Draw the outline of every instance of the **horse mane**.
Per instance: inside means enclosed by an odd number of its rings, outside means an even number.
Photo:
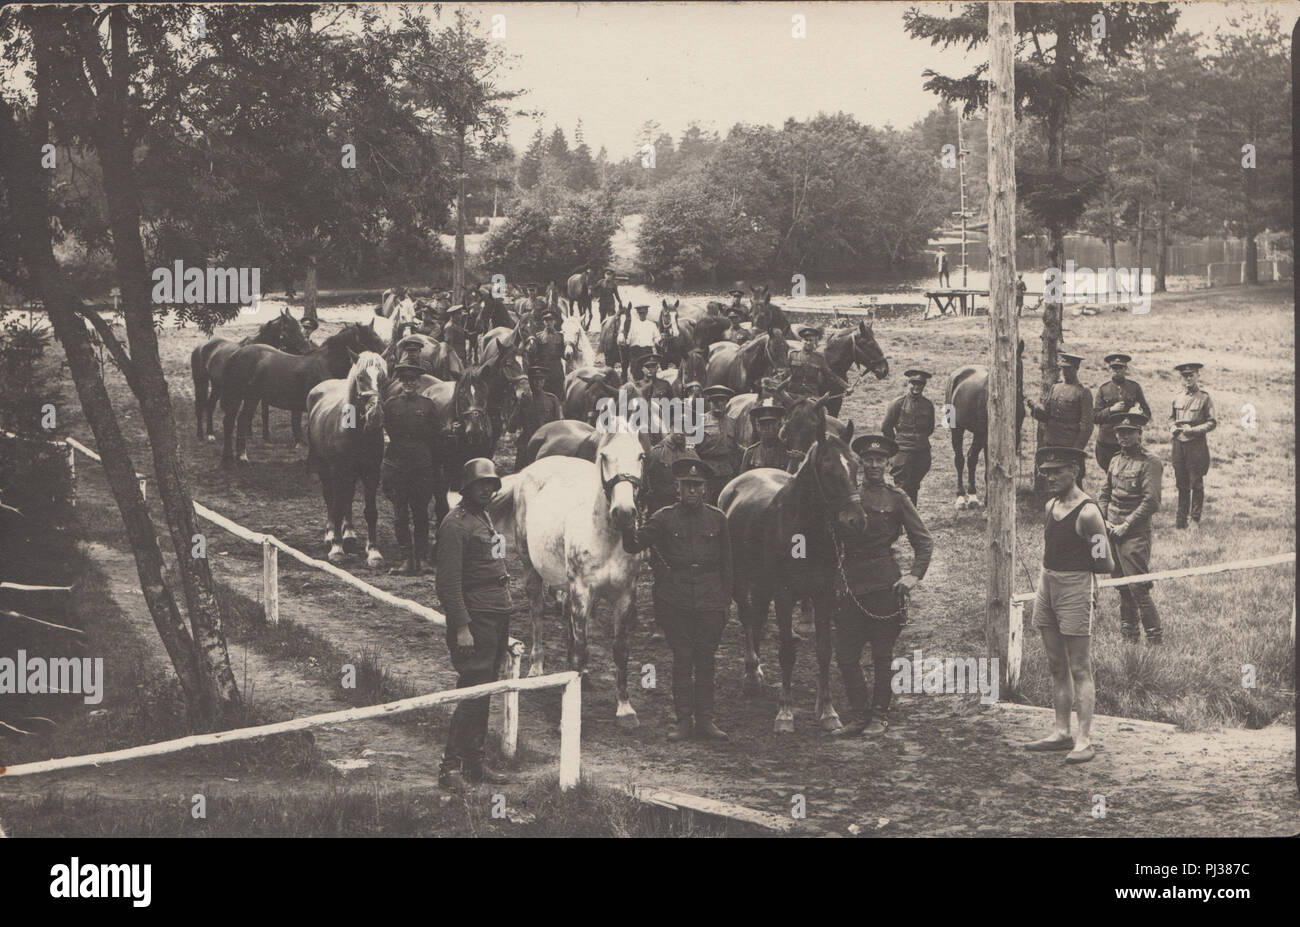
[[[388,378],[386,363],[380,355],[371,351],[363,351],[352,366],[346,380],[349,399],[354,399],[357,395],[358,382],[362,374],[371,370],[375,371],[375,384],[382,397],[384,387]]]

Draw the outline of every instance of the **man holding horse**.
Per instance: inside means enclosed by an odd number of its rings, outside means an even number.
[[[732,389],[724,385],[715,385],[704,389],[704,398],[709,406],[703,427],[703,437],[696,450],[701,460],[708,464],[709,474],[705,500],[710,506],[715,505],[722,488],[740,471],[743,452],[733,433],[733,427],[726,416],[727,404],[735,394]]]
[[[603,274],[602,279],[591,286],[591,294],[597,298],[598,308],[602,325],[609,316],[623,311],[623,304],[617,288],[615,273],[612,269],[606,269]]]
[[[882,733],[888,726],[886,715],[891,700],[892,650],[906,618],[907,597],[927,572],[934,542],[905,491],[884,481],[886,465],[900,451],[894,440],[882,435],[866,434],[853,439],[852,450],[860,456],[863,468],[862,505],[867,520],[862,534],[836,523],[834,536],[839,560],[841,584],[834,620],[835,653],[854,719],[833,734],[840,736]],[[903,575],[890,547],[904,531],[914,552],[911,570]],[[869,693],[861,667],[862,650],[871,643],[874,683]]]
[[[1178,493],[1176,528],[1187,529],[1189,514],[1192,523],[1198,526],[1201,519],[1204,496],[1203,478],[1210,466],[1207,434],[1218,426],[1210,395],[1199,388],[1199,372],[1203,365],[1198,362],[1187,362],[1174,367],[1182,375],[1185,393],[1173,400],[1171,413],[1172,459]]]
[[[683,457],[699,458],[694,450],[687,445],[684,431],[672,431],[647,453],[644,467],[647,510],[653,513],[678,501],[677,486],[673,468],[677,460]]]
[[[743,472],[760,467],[768,467],[793,472],[801,455],[793,455],[781,436],[780,428],[784,415],[784,409],[775,403],[772,397],[766,397],[748,410],[759,437],[758,441],[745,449],[739,470]]]
[[[654,579],[653,597],[656,620],[665,633],[673,654],[672,690],[676,722],[667,739],[674,743],[695,735],[704,740],[727,741],[730,737],[714,724],[714,691],[715,657],[725,625],[732,584],[731,546],[727,520],[721,510],[704,502],[706,485],[711,475],[708,464],[692,456],[675,459],[672,469],[680,502],[654,512],[644,527],[623,532],[623,550],[633,554],[651,548]]]
[[[652,352],[640,357],[634,364],[632,370],[632,379],[625,387],[629,399],[636,396],[649,400],[659,397],[674,397],[679,395],[679,391],[674,384],[669,382],[658,374],[663,358],[658,353]]]
[[[882,425],[882,435],[896,442],[899,450],[891,462],[891,475],[895,485],[904,491],[915,506],[917,502],[921,483],[932,465],[930,439],[935,427],[935,413],[933,403],[922,394],[932,373],[918,369],[909,369],[905,373],[909,386],[907,393],[891,402],[887,408]]]
[[[636,317],[628,320],[623,331],[619,336],[618,342],[622,346],[623,360],[623,375],[626,380],[629,368],[635,371],[637,363],[643,356],[657,352],[661,340],[658,325],[648,318],[649,305],[635,305]]]
[[[1087,453],[1080,447],[1043,446],[1036,453],[1036,469],[1054,495],[1045,505],[1044,553],[1033,609],[1033,623],[1040,631],[1054,682],[1055,729],[1051,735],[1024,745],[1030,752],[1070,751],[1064,762],[1071,764],[1088,762],[1096,755],[1089,737],[1095,698],[1090,653],[1090,637],[1096,586],[1095,573],[1111,573],[1114,567],[1105,520],[1099,507],[1079,486]],[[1070,736],[1071,708],[1078,703],[1078,737]]]
[[[1078,381],[1078,372],[1083,356],[1062,352],[1057,359],[1063,381],[1053,385],[1049,393],[1046,406],[1041,408],[1031,398],[1025,401],[1034,419],[1047,424],[1041,446],[1086,448],[1093,429],[1093,398],[1091,392]],[[1080,489],[1082,486],[1084,464],[1080,462],[1078,478]]]
[[[1111,371],[1111,379],[1097,387],[1094,421],[1099,427],[1095,450],[1096,458],[1104,475],[1108,470],[1111,459],[1119,452],[1121,445],[1111,423],[1117,415],[1130,411],[1136,406],[1148,420],[1153,416],[1140,385],[1126,376],[1131,357],[1123,353],[1112,353],[1103,359]]]
[[[383,421],[389,440],[385,448],[381,474],[382,487],[394,510],[394,533],[404,562],[389,572],[404,575],[418,575],[425,572],[423,564],[428,563],[429,520],[428,508],[434,489],[432,447],[438,428],[439,417],[434,401],[420,393],[420,379],[424,372],[417,364],[403,362],[393,368],[397,383],[383,403]],[[414,542],[410,526],[412,519],[414,523]]]
[[[802,325],[797,328],[797,333],[802,340],[802,350],[789,353],[790,374],[778,384],[784,388],[790,396],[800,398],[815,398],[831,392],[846,393],[849,388],[848,382],[834,373],[817,347],[824,333],[821,328],[813,325]]]
[[[1124,412],[1112,417],[1110,426],[1121,442],[1121,451],[1111,459],[1098,501],[1103,517],[1107,522],[1115,563],[1114,576],[1137,576],[1149,572],[1152,538],[1150,518],[1160,507],[1163,462],[1142,447],[1142,429],[1149,417],[1140,412]],[[1152,582],[1119,586],[1121,606],[1121,632],[1125,643],[1139,643],[1139,618],[1150,644],[1161,644],[1162,634],[1159,615],[1150,593]]]
[[[506,569],[504,537],[496,532],[486,507],[502,484],[490,458],[473,458],[465,463],[462,474],[462,501],[440,524],[437,535],[437,592],[447,620],[446,635],[452,662],[458,673],[458,689],[494,681],[508,642],[511,600]],[[487,768],[483,758],[489,718],[490,697],[459,701],[449,724],[448,738],[439,773],[439,787],[462,792],[467,784],[507,782],[508,778]]]
[[[528,446],[533,435],[543,424],[563,418],[561,402],[557,396],[545,390],[548,368],[536,364],[528,369],[529,394],[517,403],[506,425],[507,430],[519,429],[516,441],[515,473],[519,472],[533,460],[528,452]]]
[[[530,365],[541,366],[546,369],[545,391],[557,397],[565,392],[564,371],[565,344],[563,335],[558,328],[559,317],[557,311],[548,309],[542,312],[541,317],[543,328],[525,342],[524,354]]]

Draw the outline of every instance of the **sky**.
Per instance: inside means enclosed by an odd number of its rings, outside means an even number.
[[[521,152],[540,125],[548,135],[557,123],[571,140],[578,120],[594,153],[604,144],[613,160],[633,154],[642,124],[652,119],[677,139],[692,120],[723,134],[736,122],[779,125],[786,120],[842,110],[871,125],[905,128],[932,109],[939,99],[921,88],[926,67],[951,75],[966,74],[987,51],[939,50],[904,33],[903,14],[913,4],[902,2],[817,2],[571,3],[466,3],[485,28],[504,25],[505,36],[498,38],[513,61],[502,86],[528,89],[517,105],[545,113],[540,119],[519,116],[511,121],[510,141]],[[1275,10],[1288,33],[1300,14],[1300,0],[1263,3],[1183,3],[1180,28],[1208,33],[1223,27],[1229,17],[1249,9]],[[938,15],[947,15],[952,3],[916,4]],[[805,38],[793,37],[795,15],[804,16]]]

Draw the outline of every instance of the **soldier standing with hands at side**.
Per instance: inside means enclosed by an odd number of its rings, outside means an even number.
[[[1082,356],[1062,352],[1057,359],[1063,381],[1053,385],[1049,393],[1046,407],[1041,408],[1031,399],[1026,399],[1026,404],[1035,419],[1046,424],[1042,447],[1073,447],[1081,450],[1085,449],[1094,427],[1092,392],[1078,382],[1078,369],[1083,360]],[[1081,457],[1078,469],[1078,486],[1082,488],[1084,465]]]
[[[1193,524],[1199,526],[1204,498],[1203,478],[1210,466],[1210,457],[1206,435],[1218,426],[1213,404],[1208,394],[1199,388],[1199,372],[1203,365],[1197,361],[1176,365],[1176,370],[1182,375],[1185,388],[1185,393],[1173,400],[1170,429],[1173,436],[1172,459],[1178,493],[1176,528],[1187,529],[1189,514]]]
[[[1111,459],[1098,503],[1108,527],[1115,564],[1114,577],[1143,575],[1149,571],[1152,536],[1150,518],[1159,509],[1163,463],[1142,447],[1142,428],[1149,420],[1140,411],[1115,415],[1109,423],[1120,440],[1121,451]],[[1126,643],[1137,643],[1139,639],[1138,622],[1140,618],[1150,644],[1160,644],[1162,639],[1160,620],[1151,593],[1152,582],[1119,586],[1121,605],[1121,632]]]
[[[1126,376],[1131,356],[1121,353],[1113,353],[1106,356],[1104,361],[1112,371],[1111,379],[1097,387],[1094,422],[1100,426],[1095,449],[1096,457],[1104,475],[1108,470],[1111,459],[1119,452],[1121,444],[1111,423],[1119,413],[1129,412],[1136,406],[1149,421],[1153,415],[1140,385]]]
[[[910,369],[904,372],[910,386],[907,393],[891,402],[887,408],[881,429],[884,436],[897,443],[898,451],[891,463],[890,473],[895,485],[904,491],[915,506],[918,501],[920,484],[932,466],[930,439],[935,427],[935,413],[933,403],[922,394],[932,373],[918,369]]]

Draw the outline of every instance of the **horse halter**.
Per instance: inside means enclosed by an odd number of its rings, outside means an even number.
[[[601,481],[601,485],[608,502],[612,503],[612,493],[616,485],[620,482],[628,482],[633,488],[634,500],[639,500],[643,486],[642,478],[634,474],[622,472],[618,473],[607,479],[604,472],[604,456],[598,453],[598,471]]]
[[[466,431],[467,420],[478,421],[483,428],[490,433],[490,422],[484,421],[488,418],[487,408],[466,407],[462,410],[462,401],[467,395],[471,400],[478,381],[465,377],[458,381],[453,393],[453,413],[456,417],[456,421],[453,427],[455,431],[462,432]]]

